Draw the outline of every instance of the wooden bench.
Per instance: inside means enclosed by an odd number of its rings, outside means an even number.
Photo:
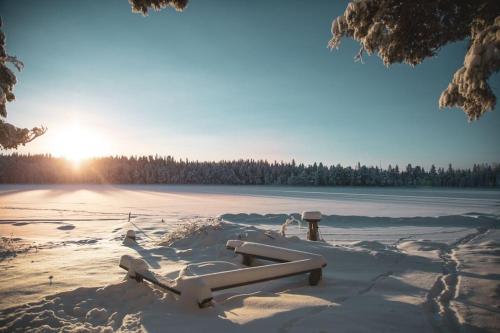
[[[182,297],[183,293],[191,295],[200,307],[204,307],[210,303],[213,298],[211,292],[272,280],[301,274],[309,273],[309,284],[315,286],[322,279],[322,268],[326,266],[326,262],[321,255],[256,243],[232,240],[227,242],[226,247],[243,256],[249,266],[253,258],[257,258],[277,262],[272,264],[193,276],[183,276],[173,280],[166,279],[150,271],[144,261],[127,255],[122,256],[119,266],[128,271],[128,276],[139,282],[145,280],[157,286]]]
[[[242,255],[242,264],[246,266],[251,266],[254,262],[254,258],[281,263],[285,263],[295,261],[308,259],[315,260],[322,265],[317,266],[321,266],[309,271],[297,272],[297,274],[309,273],[309,283],[312,287],[318,284],[322,277],[322,268],[326,267],[326,262],[322,256],[317,254],[268,245],[257,243],[238,240],[229,240],[226,245],[226,248],[232,250],[237,254]]]

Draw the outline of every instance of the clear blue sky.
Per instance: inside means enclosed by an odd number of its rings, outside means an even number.
[[[500,162],[500,110],[490,112],[477,122],[469,123],[461,110],[438,111],[438,97],[462,62],[467,46],[463,43],[446,46],[438,56],[414,68],[402,64],[386,69],[377,56],[365,57],[365,64],[355,63],[352,59],[360,46],[351,40],[344,40],[340,50],[331,53],[326,47],[330,34],[330,22],[345,9],[346,1],[314,1],[314,5],[301,1],[223,1],[191,0],[188,8],[182,14],[171,10],[153,12],[147,17],[132,13],[127,0],[99,1],[43,1],[1,0],[0,5],[8,51],[23,60],[26,67],[18,76],[18,84],[15,89],[17,100],[8,106],[8,122],[28,127],[43,124],[49,128],[48,134],[19,151],[37,153],[54,153],[52,147],[69,123],[76,120],[100,139],[88,142],[101,154],[168,154],[180,158],[211,160],[247,158],[307,162],[320,161],[328,163],[381,165],[405,163],[468,166],[476,162]],[[500,77],[497,73],[490,82],[500,98]]]

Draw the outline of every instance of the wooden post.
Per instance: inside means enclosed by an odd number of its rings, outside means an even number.
[[[307,239],[313,241],[318,241],[319,237],[318,226],[318,224],[322,217],[320,212],[318,211],[306,211],[302,213],[302,219],[308,222],[308,228]]]
[[[126,234],[126,238],[130,239],[134,241],[136,241],[136,235],[134,230],[128,230]]]
[[[247,254],[243,254],[242,257],[243,257],[242,264],[246,266],[251,266],[253,262],[253,258],[252,256]]]
[[[310,220],[308,221],[309,227],[308,235],[307,239],[313,241],[317,241],[318,239],[318,221]]]
[[[322,269],[320,268],[321,269],[316,269],[310,272],[309,277],[309,284],[312,286],[316,286],[322,278]]]

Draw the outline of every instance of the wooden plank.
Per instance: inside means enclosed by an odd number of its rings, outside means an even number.
[[[318,270],[315,270],[317,269],[311,270],[296,272],[288,274],[276,276],[260,279],[248,281],[236,284],[232,284],[219,287],[210,289],[213,291],[216,291],[233,288],[252,284],[269,281],[277,279],[289,277],[306,273],[312,273]]]
[[[169,291],[178,295],[182,294],[181,293],[180,291],[176,289],[171,286],[171,280],[168,280],[161,277],[150,271],[148,271],[148,272],[144,274],[144,273],[135,272],[136,276],[151,283]],[[118,265],[122,268],[127,271],[128,271],[128,267],[127,267],[123,265]]]

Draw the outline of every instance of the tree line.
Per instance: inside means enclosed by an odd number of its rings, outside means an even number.
[[[15,153],[10,155],[0,155],[0,183],[11,183],[34,184],[48,183],[63,184],[67,183],[114,184],[215,184],[238,185],[291,185],[314,186],[432,186],[455,187],[491,187],[500,186],[500,164],[475,164],[472,168],[464,169],[453,168],[451,164],[446,168],[438,168],[433,165],[427,169],[409,164],[404,168],[389,165],[387,169],[357,164],[355,167],[317,163],[307,165],[294,162],[269,162],[265,160],[244,160],[209,162],[192,161],[171,157],[150,156],[132,157],[120,156],[95,158],[83,161],[78,166],[66,159],[47,155],[26,155]]]

